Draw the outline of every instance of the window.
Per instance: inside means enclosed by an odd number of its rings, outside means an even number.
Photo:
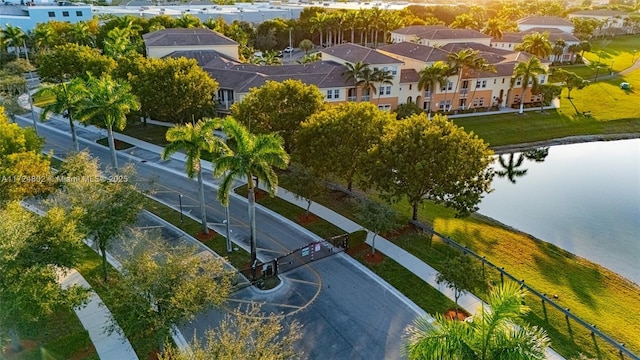
[[[55,17],[55,12],[51,11],[49,11],[48,14],[49,17],[51,18]]]
[[[486,88],[487,82],[486,80],[479,80],[477,81],[476,82],[476,89],[479,88]]]
[[[453,82],[451,81],[449,81],[445,86],[440,90],[445,91],[449,91],[453,89]]]
[[[77,17],[81,17],[83,16],[83,12],[81,11],[76,11],[76,15]]]
[[[545,78],[543,75],[539,80],[539,84],[544,84],[545,82]]]
[[[409,84],[409,90],[412,90],[412,84]]]
[[[385,94],[388,95],[392,94],[391,93],[391,86],[386,86],[386,90]]]
[[[391,109],[391,105],[387,104],[382,104],[384,105],[378,105],[378,108],[379,110],[388,111]]]
[[[379,91],[379,95],[384,95],[384,86],[380,86]]]
[[[69,12],[67,11],[63,11],[62,15],[64,16],[62,17],[69,17]]]
[[[339,99],[340,95],[339,93],[339,89],[334,89],[336,90],[327,90],[326,95],[327,99]]]
[[[493,84],[497,84],[497,79],[494,79]]]
[[[449,99],[450,100],[443,101],[439,103],[437,103],[439,111],[440,110],[444,110],[446,111],[450,109],[451,107],[451,100]]]
[[[522,82],[522,80],[519,76],[516,80],[516,86],[520,86]]]

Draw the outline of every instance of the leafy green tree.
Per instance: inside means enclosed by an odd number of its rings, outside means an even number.
[[[194,119],[214,116],[214,97],[217,92],[218,84],[209,74],[200,67],[195,59],[177,58],[168,58],[166,59],[156,59],[148,60],[140,65],[141,74],[133,74],[132,81],[137,84],[141,82],[145,85],[138,95],[143,98],[142,103],[146,105],[151,118],[180,123],[190,122]]]
[[[165,148],[162,154],[162,159],[167,159],[173,154],[180,150],[185,150],[187,160],[185,165],[187,174],[190,178],[197,177],[199,188],[200,204],[200,208],[202,227],[202,231],[205,235],[209,233],[209,229],[207,224],[204,189],[202,174],[201,156],[203,151],[211,153],[215,153],[222,147],[224,143],[222,139],[214,135],[213,131],[218,124],[218,120],[200,120],[195,124],[188,123],[185,125],[180,125],[170,128],[166,134],[166,139],[170,142]]]
[[[387,112],[379,111],[375,104],[350,102],[334,106],[328,107],[324,110],[312,116],[304,123],[297,137],[298,147],[294,156],[303,165],[317,174],[332,175],[344,179],[347,183],[348,190],[352,190],[353,183],[362,173],[366,160],[368,151],[375,146],[383,135],[386,128],[396,121],[394,115]]]
[[[200,28],[203,26],[202,23],[199,18],[196,17],[190,14],[184,14],[184,15],[175,19],[175,27],[182,28]]]
[[[114,59],[119,59],[117,58],[132,56],[137,53],[136,45],[132,40],[133,34],[130,28],[114,28],[108,32],[104,40],[104,54]]]
[[[299,43],[298,47],[305,52],[305,55],[308,54],[308,51],[314,48],[314,45],[312,41],[308,39],[304,39]]]
[[[419,114],[423,112],[423,109],[417,104],[412,102],[412,103],[399,104],[395,111],[397,120],[401,120],[411,116],[415,114]]]
[[[309,217],[310,208],[314,198],[323,194],[326,189],[321,178],[310,170],[299,165],[292,165],[289,168],[289,172],[286,176],[287,184],[287,190],[291,191],[297,199],[302,199],[307,202],[306,212],[305,216]]]
[[[251,89],[241,102],[234,103],[231,108],[231,115],[251,131],[258,133],[276,133],[284,139],[285,150],[290,154],[296,147],[295,137],[300,129],[300,124],[322,109],[324,105],[324,96],[315,85],[307,85],[298,80],[289,79],[281,82],[269,81],[260,87]]]
[[[493,291],[488,302],[491,309],[484,307],[468,321],[448,320],[437,314],[435,324],[431,324],[429,319],[423,317],[416,320],[413,325],[409,327],[405,350],[410,360],[448,360],[459,359],[482,360],[512,360],[516,359],[541,360],[546,358],[545,352],[549,344],[549,340],[544,330],[521,323],[519,318],[530,310],[523,303],[525,293],[517,283],[509,283]]]
[[[563,87],[567,88],[567,99],[569,100],[577,114],[579,114],[579,112],[572,100],[571,91],[575,89],[580,90],[589,85],[589,82],[585,80],[581,77],[574,73],[561,69],[557,69],[554,71],[554,75],[563,85]]]
[[[540,111],[543,112],[544,110],[544,106],[549,104],[553,99],[560,96],[562,89],[561,87],[556,85],[550,84],[541,84],[537,83],[535,87],[532,88],[532,94],[540,96]]]
[[[89,173],[81,174],[75,173],[77,178],[67,183],[52,196],[49,202],[50,206],[61,206],[75,210],[78,222],[87,236],[93,240],[102,258],[102,269],[104,282],[108,281],[107,252],[114,240],[121,236],[128,227],[137,220],[137,216],[142,207],[143,196],[137,189],[133,181],[134,172],[132,167],[127,167],[118,175],[112,176],[110,181],[103,180],[95,173],[95,169],[89,158],[81,152],[78,159],[73,161],[83,161],[83,157],[90,162],[84,166],[76,166],[72,169],[85,171]]]
[[[455,20],[450,24],[450,27],[456,29],[472,29],[479,30],[481,26],[471,15],[467,14],[461,14],[456,16]]]
[[[113,321],[107,329],[108,332],[121,331],[125,334],[139,334],[142,338],[156,338],[159,349],[163,352],[171,327],[183,325],[193,320],[196,315],[214,306],[220,306],[230,294],[232,273],[224,268],[224,263],[222,259],[202,253],[198,254],[198,249],[183,245],[171,246],[157,234],[139,234],[136,245],[122,262],[121,277],[111,290],[111,311],[118,315],[118,322]]]
[[[553,50],[551,42],[548,39],[548,33],[533,33],[524,36],[522,43],[516,46],[514,50],[523,51],[536,56],[542,59],[546,58],[551,55]]]
[[[356,214],[357,219],[362,226],[373,233],[371,249],[371,253],[375,255],[375,238],[381,233],[393,230],[400,225],[399,216],[394,210],[385,205],[369,199],[362,199],[359,202]]]
[[[460,217],[478,209],[477,205],[485,192],[489,191],[493,173],[489,166],[492,161],[492,153],[485,142],[472,133],[466,133],[463,128],[458,127],[445,117],[436,115],[430,122],[424,113],[409,117],[391,127],[382,138],[377,146],[370,151],[370,162],[366,170],[370,183],[380,190],[386,198],[393,201],[405,196],[412,207],[412,220],[418,220],[418,206],[427,199],[456,210]]]
[[[83,245],[81,236],[76,227],[76,223],[61,208],[52,208],[42,217],[24,210],[18,202],[13,202],[0,209],[0,293],[0,336],[9,335],[12,340],[13,349],[18,352],[21,348],[18,330],[36,326],[41,321],[62,308],[70,309],[83,305],[87,298],[86,290],[77,285],[62,289],[57,282],[59,274],[64,273],[78,264],[81,249]]]
[[[76,78],[67,83],[62,83],[51,86],[42,87],[34,96],[52,96],[55,100],[45,105],[41,114],[41,119],[44,120],[49,113],[61,114],[65,114],[69,121],[70,130],[75,151],[79,152],[79,145],[76,133],[74,121],[74,115],[80,105],[84,100],[88,94],[84,81],[80,78]]]
[[[224,360],[241,359],[295,360],[302,357],[300,351],[295,349],[294,345],[302,337],[301,327],[297,321],[290,322],[284,326],[282,317],[274,314],[264,316],[256,304],[252,304],[246,312],[236,309],[230,314],[226,315],[218,327],[207,330],[204,337],[206,341],[202,342],[195,337],[191,343],[191,352],[181,352],[177,349],[172,347],[159,360],[199,360],[220,359]]]
[[[56,45],[59,37],[59,35],[55,30],[50,21],[45,23],[38,23],[34,29],[32,35],[35,47],[38,50],[48,50]]]
[[[16,59],[20,58],[20,49],[23,45],[23,42],[27,40],[27,36],[23,30],[18,26],[14,26],[7,23],[4,28],[0,30],[0,40],[2,41],[2,45],[6,47],[13,47],[16,54]]]
[[[126,116],[130,111],[139,109],[139,103],[137,99],[131,92],[131,87],[128,83],[123,81],[113,80],[110,75],[105,75],[100,78],[90,76],[87,82],[88,95],[77,107],[76,115],[80,121],[107,129],[113,169],[117,172],[118,166],[113,129],[122,130],[126,125]]]
[[[251,133],[235,119],[229,115],[221,124],[221,128],[231,140],[232,145],[225,145],[216,158],[214,173],[216,177],[223,176],[218,192],[218,198],[224,206],[228,205],[230,192],[235,180],[245,178],[247,182],[248,194],[248,212],[250,224],[250,234],[252,277],[255,277],[255,267],[257,263],[256,239],[255,202],[255,179],[263,181],[269,193],[273,196],[277,190],[278,184],[278,178],[274,168],[285,169],[289,161],[289,156],[284,149],[282,138],[275,134],[265,134],[255,135]]]
[[[445,259],[436,278],[437,283],[446,282],[446,286],[454,291],[456,318],[458,315],[458,300],[464,293],[477,290],[483,290],[485,286],[481,268],[473,262],[472,258],[461,254],[456,256]]]
[[[56,46],[50,52],[45,52],[38,57],[38,74],[44,82],[55,83],[66,82],[78,77],[88,80],[88,73],[98,77],[102,76],[102,74],[108,74],[115,69],[116,65],[114,60],[101,54],[99,50],[71,43],[69,44]]]
[[[19,58],[21,59],[16,59],[9,62],[4,65],[4,69],[8,74],[15,75],[23,76],[24,74],[35,70],[35,67],[31,63],[31,62],[25,59]]]
[[[538,79],[539,75],[546,74],[546,70],[537,57],[530,57],[528,61],[518,63],[514,69],[511,81],[511,87],[513,87],[519,79],[522,89],[520,100],[520,107],[519,112],[521,115],[524,111],[524,105],[526,97],[526,93],[529,83],[532,82],[532,89],[538,86],[539,81]]]

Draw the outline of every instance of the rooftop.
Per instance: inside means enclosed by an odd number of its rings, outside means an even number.
[[[517,25],[532,25],[553,26],[574,26],[571,22],[565,19],[560,17],[546,16],[530,16],[523,19],[517,21]]]
[[[402,63],[398,59],[385,55],[373,49],[359,45],[350,43],[345,43],[321,50],[321,52],[334,56],[351,63],[361,62],[372,65],[381,64],[387,64]]]
[[[195,28],[188,29],[182,28],[173,28],[169,29],[164,29],[142,35],[146,46],[169,46],[218,45],[237,45],[237,43],[223,35],[208,29],[200,28],[195,29]]]

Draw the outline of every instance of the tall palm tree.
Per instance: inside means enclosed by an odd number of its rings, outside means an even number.
[[[548,34],[544,33],[533,33],[524,36],[522,43],[514,48],[519,51],[524,51],[531,54],[536,56],[542,59],[547,58],[552,52],[552,45],[548,39]]]
[[[436,85],[442,87],[446,84],[450,70],[447,64],[439,61],[420,70],[419,75],[420,79],[418,83],[418,88],[420,91],[424,90],[428,90],[430,93],[429,99],[428,118],[431,119],[431,100],[436,91]]]
[[[65,113],[69,121],[70,130],[75,151],[79,153],[79,144],[77,138],[74,121],[74,115],[80,105],[88,95],[88,93],[85,82],[80,78],[76,78],[67,83],[62,83],[51,86],[41,88],[36,94],[36,96],[53,96],[55,100],[43,106],[43,110],[41,115],[41,119],[46,119],[46,116],[50,113],[60,114]]]
[[[566,46],[566,42],[562,39],[559,39],[555,41],[553,45],[552,52],[554,56],[554,60],[555,62],[559,62],[562,60],[562,56],[564,52],[564,50]]]
[[[479,51],[468,48],[459,51],[456,53],[449,53],[447,56],[452,72],[456,70],[458,77],[454,92],[454,98],[462,81],[462,80],[466,73],[470,69],[474,69],[478,63]]]
[[[264,134],[256,135],[251,133],[232,117],[226,117],[221,124],[221,128],[232,142],[231,146],[224,144],[217,157],[215,163],[214,176],[223,176],[218,193],[218,198],[225,207],[229,201],[229,194],[232,189],[233,182],[237,179],[246,177],[248,192],[248,212],[250,223],[250,246],[252,273],[252,277],[255,277],[255,267],[257,263],[255,207],[255,179],[263,181],[272,197],[278,189],[278,179],[274,168],[285,169],[289,161],[289,156],[284,149],[282,138],[275,134]]]
[[[323,32],[327,25],[329,21],[329,16],[323,12],[319,12],[314,16],[309,19],[309,23],[311,24],[311,32],[318,31],[320,36],[320,45],[322,48],[325,44],[323,37]]]
[[[379,89],[378,94],[377,104],[379,104],[380,98],[382,94],[383,90],[383,85],[393,85],[394,77],[390,70],[384,70],[375,68],[373,72],[373,76],[375,81],[379,84],[378,89]]]
[[[441,315],[436,316],[436,324],[431,324],[427,318],[419,318],[408,329],[408,337],[405,349],[409,359],[432,360],[451,360],[455,359],[476,360],[511,360],[516,359],[541,360],[546,358],[545,352],[549,344],[549,340],[544,330],[525,324],[516,325],[521,316],[528,312],[529,308],[523,305],[524,291],[518,284],[512,282],[503,286],[492,292],[488,302],[491,310],[484,307],[469,320],[463,321],[444,319]]]
[[[70,41],[79,45],[91,46],[91,47],[95,46],[95,37],[92,33],[88,24],[84,21],[80,21],[72,25],[69,33],[70,37]]]
[[[169,129],[166,134],[166,139],[170,142],[165,148],[162,154],[162,159],[167,159],[173,154],[180,150],[185,150],[187,159],[186,164],[186,173],[191,179],[196,175],[199,186],[200,208],[202,227],[202,231],[205,235],[209,233],[206,216],[204,187],[202,175],[201,160],[202,151],[207,151],[211,153],[216,153],[224,146],[224,141],[213,134],[214,129],[219,125],[219,120],[200,120],[195,124],[188,123],[185,125],[178,125]]]
[[[104,75],[100,78],[96,78],[90,75],[87,82],[88,96],[79,105],[76,113],[79,120],[83,122],[106,128],[108,132],[108,139],[111,155],[113,168],[116,172],[118,168],[113,129],[122,130],[126,125],[126,117],[128,113],[139,109],[140,103],[133,93],[130,84],[126,82],[112,79],[110,75]]]
[[[345,63],[346,70],[342,74],[342,75],[348,83],[351,80],[353,80],[355,84],[356,94],[360,84],[360,81],[362,78],[364,70],[369,68],[369,64],[364,63],[359,61],[355,63]]]
[[[5,28],[0,31],[1,32],[0,37],[4,46],[10,46],[14,48],[16,52],[16,58],[20,58],[20,48],[25,40],[26,39],[26,35],[22,29],[18,26],[14,26],[7,24]]]
[[[376,73],[372,68],[366,67],[362,72],[361,77],[356,84],[362,88],[363,100],[366,96],[366,101],[371,101],[371,93],[375,94],[377,90],[375,84],[377,81],[377,77]]]
[[[490,18],[486,23],[483,29],[483,33],[484,33],[490,36],[495,39],[502,39],[504,24],[502,20],[498,18]]]
[[[512,88],[518,79],[521,81],[522,91],[519,113],[522,114],[524,111],[525,94],[530,81],[534,88],[538,83],[538,76],[541,75],[546,74],[546,69],[542,65],[540,61],[537,57],[532,57],[527,61],[518,63],[514,69],[513,76],[511,80],[511,86]]]
[[[371,11],[367,9],[360,9],[358,13],[359,15],[359,22],[361,33],[361,40],[363,46],[367,46],[368,40],[368,33],[371,25],[372,17]]]
[[[385,10],[380,9],[379,7],[376,7],[371,10],[370,14],[371,18],[371,22],[372,35],[373,47],[376,48],[378,44],[378,37],[380,30],[382,26],[382,22]]]
[[[358,18],[359,16],[357,11],[351,10],[346,13],[345,18],[346,23],[351,32],[351,43],[355,43],[355,30],[358,25]]]
[[[130,28],[113,28],[108,32],[104,42],[104,54],[115,59],[125,56],[132,56],[136,51],[135,46],[131,40],[132,33]]]

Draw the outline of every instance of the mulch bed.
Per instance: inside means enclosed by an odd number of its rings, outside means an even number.
[[[203,232],[202,231],[197,233],[195,236],[198,240],[203,242],[209,240],[210,240],[216,236],[217,234],[216,232],[210,229],[208,234],[206,234]]]
[[[305,214],[299,215],[296,219],[297,223],[301,225],[308,225],[315,222],[318,218],[319,217],[315,215],[310,213],[309,214]]]
[[[456,310],[454,309],[448,309],[444,314],[444,318],[451,320],[456,319]],[[457,320],[462,321],[463,321],[468,317],[471,315],[468,313],[463,309],[458,309]]]
[[[255,194],[255,200],[258,201],[264,199],[268,194],[267,192],[259,189],[256,189],[254,190]]]
[[[385,258],[383,254],[377,251],[373,255],[371,252],[371,248],[367,243],[363,243],[353,247],[349,247],[346,253],[354,258],[359,256],[365,258],[363,259],[369,263],[378,263],[382,262]]]

